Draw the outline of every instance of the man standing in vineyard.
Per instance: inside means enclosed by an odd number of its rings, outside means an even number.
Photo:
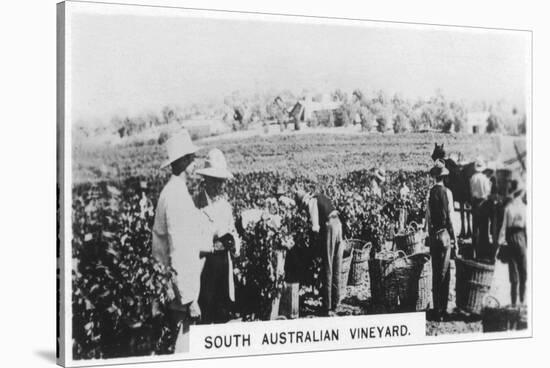
[[[329,315],[336,309],[340,302],[340,272],[343,254],[342,239],[342,226],[337,212],[330,199],[322,193],[312,195],[302,190],[296,190],[296,203],[302,208],[306,209],[310,217],[312,234],[311,246],[321,248],[323,271],[322,269],[323,280],[323,284],[321,292],[324,314]]]
[[[470,186],[472,201],[472,226],[473,230],[472,239],[472,244],[477,256],[481,256],[481,247],[487,247],[487,244],[479,244],[482,239],[480,232],[480,209],[491,193],[492,184],[490,180],[484,172],[485,168],[485,165],[482,158],[478,158],[475,163],[475,174],[470,179]]]
[[[449,172],[445,165],[444,161],[437,159],[435,165],[430,171],[430,176],[435,179],[435,183],[429,191],[426,203],[426,224],[429,240],[430,253],[432,258],[432,273],[434,313],[436,319],[441,321],[446,317],[449,292],[450,276],[450,263],[451,249],[456,238],[451,218],[454,209],[452,192],[444,186],[443,179]]]
[[[373,171],[373,176],[371,182],[371,187],[370,187],[372,195],[379,197],[383,196],[382,195],[381,184],[385,182],[385,176],[386,174],[384,169],[382,168],[375,168]]]
[[[511,285],[511,300],[512,306],[516,306],[519,288],[519,301],[523,305],[525,301],[527,270],[527,250],[526,221],[527,209],[523,197],[525,192],[517,180],[511,180],[509,191],[512,197],[511,202],[506,206],[498,240],[499,245],[506,247],[508,251],[509,257],[508,261],[509,265],[509,278]]]
[[[172,287],[172,299],[168,306],[170,319],[173,326],[173,331],[177,331],[175,346],[175,352],[189,351],[189,326],[200,318],[201,313],[198,303],[200,284],[200,276],[204,262],[199,256],[201,251],[212,251],[213,233],[208,218],[196,208],[188,191],[186,182],[187,176],[192,173],[194,166],[195,152],[199,149],[192,142],[188,132],[184,130],[171,138],[165,143],[169,158],[161,167],[171,166],[172,176],[161,192],[158,201],[152,233],[152,254],[161,263],[167,267],[172,267],[177,273],[175,283]]]

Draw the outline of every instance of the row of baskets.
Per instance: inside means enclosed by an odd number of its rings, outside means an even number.
[[[344,280],[343,284],[355,286],[361,284],[366,281],[368,282],[368,277],[364,277],[368,272],[368,263],[370,256],[372,244],[361,240],[354,239],[346,240],[346,247],[344,251],[344,257],[342,271]],[[424,246],[424,242],[425,238],[424,234],[416,223],[411,222],[406,232],[398,234],[395,237],[391,247],[383,249],[387,251],[400,251],[408,256],[420,253],[429,253],[428,248]]]
[[[431,304],[432,296],[431,289],[432,285],[430,257],[424,243],[424,237],[417,225],[412,223],[405,233],[396,235],[391,248],[382,250],[374,255],[371,260],[371,243],[355,239],[347,240],[342,265],[341,286],[365,284],[374,303],[384,308],[385,311],[415,311],[426,310]]]
[[[383,250],[370,257],[371,244],[358,240],[347,240],[342,266],[341,286],[366,284],[374,303],[383,306],[385,311],[419,311],[428,309],[432,304],[432,269],[429,248],[425,247],[425,235],[417,225],[412,223],[405,233],[396,235],[391,248]],[[489,294],[494,272],[494,266],[458,257],[455,261],[456,269],[456,306],[466,312],[481,315],[483,311],[485,300]]]

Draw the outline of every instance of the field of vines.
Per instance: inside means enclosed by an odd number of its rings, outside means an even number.
[[[203,149],[197,153],[199,158],[204,157],[210,149],[216,147],[222,150],[226,156],[230,168],[236,172],[247,173],[267,170],[289,175],[345,174],[351,171],[368,169],[377,166],[383,166],[387,169],[412,171],[429,169],[431,162],[430,156],[435,142],[444,144],[448,153],[462,154],[464,160],[473,161],[480,153],[490,160],[496,155],[497,137],[492,135],[445,134],[438,133],[378,134],[333,134],[309,133],[302,134],[260,135],[239,139],[218,137],[197,142]],[[140,176],[149,177],[159,175],[159,167],[166,156],[163,147],[157,144],[109,145],[96,146],[84,143],[73,145],[73,181],[77,183],[106,180],[119,180],[124,178]]]
[[[318,296],[319,285],[319,260],[309,243],[305,214],[296,212],[295,208],[280,206],[272,200],[274,190],[278,184],[285,184],[287,188],[301,187],[324,192],[332,198],[340,214],[345,238],[355,238],[372,242],[375,248],[391,236],[393,227],[398,222],[398,208],[408,208],[409,220],[421,221],[424,214],[424,202],[429,183],[427,172],[433,142],[445,142],[449,149],[459,151],[467,158],[474,158],[482,147],[487,158],[496,152],[491,136],[412,135],[394,136],[282,136],[247,139],[239,141],[221,140],[200,144],[206,148],[217,147],[224,151],[236,177],[227,184],[226,190],[237,220],[244,209],[261,208],[281,216],[281,225],[274,228],[266,218],[252,228],[240,229],[243,242],[241,253],[235,261],[236,299],[233,318],[243,320],[266,319],[271,299],[280,292],[283,280],[272,266],[274,255],[290,243],[303,255],[302,273],[298,276],[303,287]],[[162,147],[155,145],[134,147],[79,147],[74,153],[72,201],[73,315],[73,355],[75,359],[103,358],[171,353],[170,332],[165,315],[166,289],[175,271],[163,267],[151,257],[151,232],[155,207],[160,191],[170,177],[169,171],[160,171],[157,166],[163,159]],[[389,180],[383,185],[383,197],[372,196],[369,190],[370,170],[374,166],[385,166]],[[397,176],[401,171],[405,173],[411,194],[405,201],[398,197]],[[196,191],[199,183],[197,178],[192,178],[189,188],[190,192]]]

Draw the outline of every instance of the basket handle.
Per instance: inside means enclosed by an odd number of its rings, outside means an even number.
[[[388,267],[393,264],[396,260],[403,259],[408,259],[409,255],[408,257],[405,252],[401,250],[398,250],[397,253],[397,257],[394,258],[390,261],[384,266],[383,273],[385,273]]]
[[[485,307],[489,307],[491,303],[488,301],[493,301],[494,304],[495,302],[496,308],[500,308],[500,304],[499,300],[495,297],[490,295],[487,295],[484,300],[483,305]]]
[[[411,221],[408,226],[408,229],[413,232],[414,232],[418,231],[419,227],[419,226],[415,221]]]
[[[362,250],[364,250],[369,248],[373,245],[372,244],[371,242],[366,242],[361,249]]]
[[[405,258],[409,257],[407,255],[404,251],[401,250],[399,250],[397,251],[398,257],[394,258],[392,261],[392,262],[396,260],[397,259],[401,258]]]

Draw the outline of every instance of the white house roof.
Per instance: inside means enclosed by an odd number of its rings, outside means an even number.
[[[468,112],[467,115],[467,124],[471,126],[486,127],[487,123],[487,120],[489,116],[489,112],[485,111],[480,111],[482,112]]]

